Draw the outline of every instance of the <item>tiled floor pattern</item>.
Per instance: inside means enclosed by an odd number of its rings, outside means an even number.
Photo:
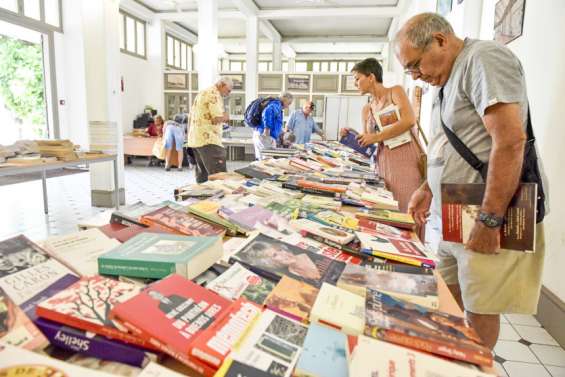
[[[22,233],[34,240],[41,240],[51,235],[62,234],[75,231],[77,222],[94,215],[104,210],[90,206],[90,178],[88,173],[48,179],[48,189],[50,213],[44,216],[41,189],[41,180],[0,187],[0,240]],[[517,315],[507,315],[502,317],[501,331],[499,341],[495,349],[498,370],[502,376],[515,377],[565,377],[565,352],[545,330],[533,316]],[[173,188],[194,182],[194,171],[190,170],[165,172],[163,168],[129,165],[125,171],[127,205],[140,200],[147,203],[155,203],[165,200],[173,200]],[[248,162],[228,162],[228,171],[243,166]]]

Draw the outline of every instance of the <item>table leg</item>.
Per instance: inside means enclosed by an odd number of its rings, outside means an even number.
[[[46,170],[42,170],[42,181],[43,195],[44,213],[47,214],[48,214],[48,199],[47,195],[46,176]]]
[[[119,190],[118,175],[118,171],[117,156],[113,161],[114,179],[115,192],[114,190],[115,207],[117,209],[119,209]]]

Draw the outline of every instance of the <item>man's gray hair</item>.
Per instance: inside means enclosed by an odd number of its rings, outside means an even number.
[[[222,76],[224,77],[220,77],[220,78],[217,82],[217,84],[223,84],[230,87],[231,88],[233,88],[233,81],[230,77],[226,76]]]
[[[290,102],[292,102],[294,97],[293,98],[293,94],[289,92],[284,92],[281,97],[281,99],[286,99]]]
[[[445,18],[438,14],[434,13],[423,13],[415,16],[406,22],[406,23],[396,35],[394,41],[394,43],[398,45],[402,40],[407,40],[414,49],[421,49],[427,46],[433,39],[433,33],[442,33],[446,35],[450,35],[454,33],[452,26],[450,24]]]

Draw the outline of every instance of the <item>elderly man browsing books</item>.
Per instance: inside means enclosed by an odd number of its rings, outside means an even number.
[[[499,330],[499,316],[503,313],[535,314],[539,296],[544,255],[543,230],[541,222],[537,224],[537,243],[534,254],[500,248],[501,230],[507,208],[519,185],[523,165],[535,173],[538,180],[538,193],[543,194],[539,169],[530,152],[536,153],[532,141],[525,155],[526,131],[529,117],[524,72],[519,60],[509,49],[495,42],[469,39],[462,40],[456,37],[450,24],[442,17],[433,13],[424,13],[409,19],[395,37],[396,56],[409,75],[439,88],[439,94],[433,106],[432,117],[432,138],[429,149],[442,150],[433,161],[428,161],[427,180],[412,196],[407,209],[420,224],[425,222],[430,210],[433,217],[442,217],[442,189],[445,183],[467,184],[474,183],[487,184],[476,218],[469,222],[469,237],[461,243],[441,241],[438,248],[439,263],[438,269],[485,344],[492,349],[497,341]],[[488,162],[488,167],[478,172],[481,162]],[[471,153],[475,158],[476,168],[470,165]],[[538,209],[543,209],[543,199],[537,201]],[[531,227],[535,227],[535,215]]]
[[[223,124],[229,121],[229,116],[225,111],[223,97],[229,96],[233,87],[233,81],[228,77],[223,77],[212,86],[198,93],[194,101],[190,114],[190,127],[188,133],[188,147],[193,148],[196,165],[196,182],[202,183],[208,180],[208,176],[217,173],[226,171],[226,152],[222,142],[222,138]]]
[[[311,101],[307,101],[301,109],[297,109],[291,114],[287,123],[286,129],[295,135],[295,144],[305,144],[310,142],[312,133],[315,133],[319,135],[323,138],[324,136],[323,132],[317,125],[312,116],[312,113],[315,107],[314,103]]]

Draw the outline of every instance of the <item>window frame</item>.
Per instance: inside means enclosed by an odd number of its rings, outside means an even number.
[[[59,27],[46,22],[45,17],[45,4],[44,0],[39,0],[40,20],[25,15],[24,10],[24,0],[16,0],[17,10],[13,11],[7,8],[0,7],[0,19],[9,22],[21,24],[25,25],[25,27],[31,28],[34,30],[42,32],[49,32],[51,31],[63,33],[63,5],[62,0],[58,0]]]
[[[177,70],[187,71],[191,71],[193,68],[193,45],[183,40],[168,32],[165,32],[165,51],[166,57],[165,64],[166,68]],[[175,47],[175,42],[178,42],[180,46],[179,53],[179,66],[175,65],[176,55]],[[185,67],[183,68],[182,54],[183,48],[186,56],[185,59]],[[171,49],[172,55],[172,63],[174,64],[169,64],[169,49]],[[170,46],[168,42],[169,38],[171,38],[172,42]]]
[[[121,28],[122,26],[123,34],[124,48],[120,47],[120,51],[125,54],[147,60],[147,22],[133,15],[122,9],[118,10],[122,16],[123,13],[124,18],[120,20],[122,23]],[[134,40],[133,45],[135,52],[133,52],[127,49],[128,45],[127,43],[128,37],[127,27],[126,27],[128,18],[132,19],[134,23],[133,34],[134,32]],[[143,46],[144,54],[138,53],[138,23],[141,23],[143,26]]]

